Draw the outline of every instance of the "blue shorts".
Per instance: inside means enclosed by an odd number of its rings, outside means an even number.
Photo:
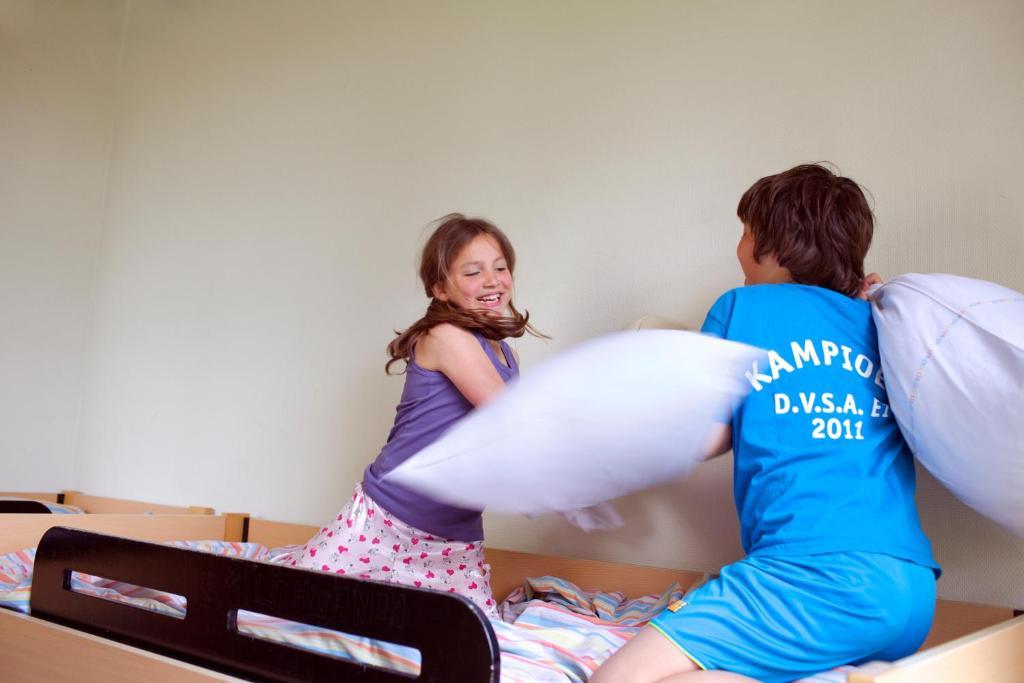
[[[665,611],[650,623],[703,669],[735,672],[768,683],[788,681],[846,664],[877,660],[893,661],[917,651],[931,627],[935,607],[936,578],[932,569],[885,554],[858,552],[845,552],[794,557],[750,557],[723,568],[721,575],[688,595],[680,607]]]

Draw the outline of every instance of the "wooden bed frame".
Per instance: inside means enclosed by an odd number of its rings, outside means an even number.
[[[47,530],[58,526],[85,530],[155,542],[182,540],[211,540],[242,541],[248,516],[242,513],[229,513],[222,515],[157,514],[108,514],[62,515],[20,514],[15,513],[0,516],[0,555],[30,547],[38,546],[40,540]]]
[[[64,491],[59,493],[13,492],[0,492],[0,498],[15,498],[38,501],[42,501],[78,507],[87,513],[114,514],[203,514],[210,515],[214,514],[214,508],[201,506],[174,506],[145,502],[89,495],[74,491]]]
[[[933,629],[921,652],[894,663],[870,663],[849,674],[849,683],[950,683],[963,680],[1024,681],[1024,616],[1014,617],[1011,609],[940,600]],[[36,618],[0,610],[0,637],[15,637],[26,646],[0,653],[4,672],[15,672],[10,680],[107,681],[138,680],[140,670],[155,681],[212,681],[235,680],[225,674]],[[620,590],[631,596],[661,591],[674,580],[686,587],[702,575],[692,572],[541,555],[488,548],[486,554],[492,569],[492,586],[499,597],[529,576],[554,575],[573,581],[585,589]],[[214,537],[188,524],[205,519],[201,516],[173,516],[181,525],[164,525],[158,530],[136,521],[136,526],[120,525],[131,516],[95,515],[61,516],[57,519],[62,526],[71,517],[78,521],[103,518],[102,524],[75,526],[156,541]],[[227,540],[248,540],[272,546],[306,542],[318,527],[254,520],[235,520],[231,531],[226,517],[221,528]],[[75,670],[69,671],[62,661],[42,653],[74,653]],[[308,615],[280,617],[346,630],[342,625],[317,622]],[[0,531],[0,552],[7,552],[11,535]],[[394,675],[372,670],[374,676],[363,680],[394,680]],[[285,571],[289,581],[295,574],[292,570],[261,564],[271,571]],[[23,530],[16,545],[30,545]],[[405,643],[390,632],[381,639]],[[309,572],[326,580],[346,579]],[[415,589],[388,587],[394,590],[421,593]],[[360,583],[373,591],[380,584]],[[159,518],[148,516],[150,524]],[[118,572],[117,578],[130,581]],[[268,676],[267,680],[287,680]],[[188,552],[166,549],[170,553]]]

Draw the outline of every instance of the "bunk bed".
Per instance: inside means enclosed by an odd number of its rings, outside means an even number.
[[[498,681],[502,664],[492,626],[472,604],[458,597],[202,553],[68,529],[53,529],[40,544],[32,593],[32,616],[0,612],[0,638],[16,638],[24,646],[0,654],[6,680],[103,681],[138,680],[140,671],[153,680],[292,680],[317,680],[331,676],[347,680],[410,680],[410,675],[297,650],[239,632],[238,611],[247,610],[415,648],[422,658],[418,681]],[[898,662],[869,664],[846,671],[848,683],[910,683],[963,680],[1024,681],[1024,619],[1008,609],[940,601],[933,631],[921,652]],[[583,586],[608,587],[636,594],[660,590],[670,580],[684,585],[700,578],[698,573],[488,549],[496,596],[538,574],[558,574]],[[187,599],[187,619],[177,620],[68,590],[70,571],[92,573],[180,594]],[[235,534],[248,532],[248,540],[274,546],[307,540],[314,528],[250,519],[248,529],[236,519]],[[206,531],[181,526],[148,535],[152,541],[201,537]],[[15,539],[0,536],[0,553],[18,545],[26,536]],[[74,653],[74,668],[67,668],[67,658],[47,656],[51,652]],[[139,526],[105,532],[140,536]],[[468,662],[472,668],[452,670],[453,662]],[[227,538],[229,524],[222,521],[221,532]]]

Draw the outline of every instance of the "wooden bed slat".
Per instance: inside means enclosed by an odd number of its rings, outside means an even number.
[[[75,506],[88,513],[111,514],[201,514],[210,515],[215,514],[215,508],[203,506],[176,506],[97,496],[88,495],[75,491],[64,491],[60,493],[46,493],[14,492],[0,493],[0,498],[9,497],[42,501]]]
[[[650,594],[659,594],[676,581],[685,590],[704,575],[698,572],[623,564],[593,560],[568,558],[551,555],[542,555],[486,547],[485,556],[492,569],[491,584],[495,596],[500,600],[507,596],[513,589],[523,585],[527,577],[544,576],[555,576],[573,582],[584,590],[621,591],[628,597],[637,597]]]
[[[288,545],[302,544],[308,541],[318,531],[320,527],[283,522],[277,522],[254,518],[250,518],[249,523],[247,540],[265,545],[269,548],[275,548]]]
[[[249,518],[247,513],[224,513],[223,516],[225,520],[225,529],[223,537],[225,541],[240,542],[246,541],[245,532]]]
[[[513,551],[485,546],[485,556],[492,569],[491,584],[493,593],[499,601],[515,588],[521,586],[529,576],[556,576],[573,582],[585,590],[623,591],[629,597],[660,593],[674,582],[678,582],[684,590],[704,575],[698,572],[659,568]],[[270,548],[305,543],[320,529],[315,526],[250,519],[248,540],[265,545]]]
[[[9,514],[0,519],[0,554],[11,552],[38,545],[41,538],[48,529],[59,526],[116,534],[148,541],[160,542],[180,540],[223,540],[226,535],[226,518],[222,516],[202,515],[134,515],[112,514],[71,515]]]
[[[409,676],[291,647],[275,645],[238,632],[234,626],[239,609],[417,648],[421,654],[421,670],[417,680],[427,683],[458,681],[498,682],[501,671],[497,638],[484,613],[465,597],[421,589],[361,581],[323,572],[308,571],[57,527],[46,532],[36,552],[31,599],[32,616],[60,623],[235,675],[267,681],[341,680],[364,681],[408,680]],[[71,570],[174,593],[187,599],[187,614],[184,620],[70,591]]]
[[[209,507],[195,506],[174,506],[89,495],[67,490],[64,494],[64,504],[75,506],[87,513],[104,514],[140,514],[144,513],[161,514],[214,514],[214,509]]]
[[[7,497],[19,498],[43,501],[54,503],[58,503],[58,494],[50,493],[18,492],[0,492],[0,498]]]

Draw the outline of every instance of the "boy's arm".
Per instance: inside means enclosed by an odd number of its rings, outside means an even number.
[[[707,452],[703,459],[708,460],[721,455],[732,449],[732,430],[730,424],[722,424],[720,423],[715,425],[715,429],[711,438]]]
[[[709,311],[701,328],[701,332],[719,338],[725,338],[728,328],[728,322],[731,318],[736,296],[734,289],[720,296]],[[732,444],[732,432],[731,423],[716,423],[704,455],[703,460],[709,460],[731,450]]]

